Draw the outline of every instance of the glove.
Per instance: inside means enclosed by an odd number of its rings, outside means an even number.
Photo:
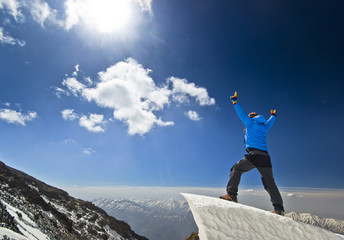
[[[277,117],[276,112],[276,110],[271,110],[271,115]]]
[[[237,102],[237,92],[235,92],[233,97],[232,95],[230,98],[234,106]]]

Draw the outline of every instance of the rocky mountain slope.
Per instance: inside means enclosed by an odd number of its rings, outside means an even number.
[[[184,239],[185,240],[199,240],[199,236],[198,233],[194,233],[194,231],[190,236]]]
[[[64,191],[48,185],[22,172],[7,166],[0,161],[0,235],[2,238],[1,231],[9,231],[20,234],[25,239],[48,239],[71,240],[97,240],[101,239],[108,240],[146,240],[147,238],[138,235],[132,231],[129,225],[110,216],[103,210],[92,203],[71,197]]]

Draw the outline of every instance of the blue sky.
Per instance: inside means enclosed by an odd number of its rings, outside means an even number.
[[[225,187],[231,166],[245,154],[242,135],[243,127],[228,98],[237,90],[239,102],[247,112],[255,111],[268,118],[270,109],[276,109],[278,118],[268,135],[268,144],[277,185],[288,187],[344,188],[343,168],[344,162],[340,152],[343,148],[344,122],[343,26],[342,1],[314,1],[311,5],[306,1],[265,1],[261,2],[243,1],[197,1],[137,0],[125,1],[93,0],[81,1],[77,0],[51,1],[0,0],[0,161],[26,172],[48,183],[61,186],[107,186],[111,185]],[[255,170],[242,176],[242,185],[261,186],[260,177]]]

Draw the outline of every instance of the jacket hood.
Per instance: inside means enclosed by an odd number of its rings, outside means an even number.
[[[261,115],[258,115],[252,119],[258,123],[265,123],[266,121],[265,117]]]

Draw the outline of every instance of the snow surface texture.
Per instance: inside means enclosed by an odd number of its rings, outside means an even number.
[[[248,206],[212,197],[182,193],[188,202],[199,230],[199,234],[200,240],[221,240],[225,239],[246,240],[274,240],[278,239],[293,240],[335,240],[344,239],[343,237],[326,230],[303,223],[297,222],[289,218],[283,217],[263,210]]]
[[[17,240],[28,240],[30,239],[26,237],[10,230],[6,228],[0,227],[0,239],[4,239]]]

